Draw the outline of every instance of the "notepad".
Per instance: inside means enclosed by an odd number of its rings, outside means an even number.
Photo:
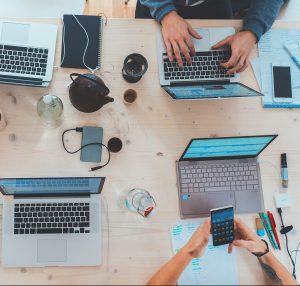
[[[262,36],[258,44],[259,54],[259,58],[252,59],[251,64],[262,93],[263,93],[262,102],[263,107],[268,108],[300,108],[300,70],[284,47],[285,44],[292,43],[300,39],[300,30],[272,29]],[[272,65],[286,65],[291,67],[291,76],[293,100],[291,103],[285,103],[275,102],[273,99],[273,88]]]
[[[102,42],[103,26],[103,19],[101,16],[71,15],[64,15],[63,20],[64,24],[62,38],[61,65],[61,67],[78,68],[86,68],[95,69],[101,67]]]
[[[224,245],[215,247],[213,245],[211,236],[210,235],[209,243],[204,255],[200,258],[194,258],[181,275],[178,281],[178,285],[238,285],[238,279],[237,264],[235,248],[231,254],[228,254],[228,246]],[[176,254],[188,241],[194,232],[204,220],[182,220],[177,222],[171,229],[171,234],[173,249],[173,253]]]

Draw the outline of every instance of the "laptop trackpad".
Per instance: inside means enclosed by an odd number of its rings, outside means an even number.
[[[38,250],[38,262],[62,262],[66,260],[67,258],[67,241],[65,240],[53,239],[44,239],[42,240],[38,240],[37,244]]]
[[[218,193],[207,193],[207,205],[209,210],[215,208],[223,207],[225,206],[232,205],[235,209],[235,194],[232,192],[220,192]]]

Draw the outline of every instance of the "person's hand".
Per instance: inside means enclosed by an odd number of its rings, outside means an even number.
[[[193,63],[191,57],[195,54],[195,50],[193,42],[191,36],[198,39],[202,38],[191,26],[191,25],[178,15],[176,11],[172,11],[165,16],[161,21],[162,27],[162,33],[166,47],[167,52],[170,62],[174,61],[173,60],[173,54],[174,54],[179,66],[183,66],[183,62],[181,57],[181,53],[183,54],[189,64]]]
[[[246,249],[250,252],[264,252],[266,251],[266,247],[265,243],[261,240],[259,236],[257,235],[244,224],[241,220],[237,219],[235,221],[235,240],[229,246],[229,251],[230,253],[232,249],[232,245],[236,246],[237,247],[241,247]]]
[[[250,31],[242,31],[234,35],[226,37],[225,39],[212,46],[213,49],[218,49],[226,45],[231,47],[231,51],[232,53],[230,59],[226,63],[222,63],[221,66],[227,69],[227,74],[232,74],[238,72],[243,72],[249,65],[249,60],[250,54],[254,46],[257,41],[255,34]]]
[[[190,255],[194,258],[201,257],[204,253],[208,243],[210,232],[211,226],[210,219],[206,219],[202,225],[198,228],[185,246],[184,245],[184,250]]]

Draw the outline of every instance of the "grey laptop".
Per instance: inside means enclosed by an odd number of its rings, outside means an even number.
[[[177,164],[178,186],[181,217],[185,218],[190,217],[209,216],[211,209],[221,207],[225,205],[233,205],[236,213],[252,213],[262,211],[264,207],[259,166],[257,159],[258,155],[278,136],[276,135],[260,136],[230,137],[218,138],[192,139],[185,150]]]
[[[157,51],[160,81],[161,87],[175,100],[197,99],[232,98],[233,97],[244,97],[261,96],[262,94],[240,83],[239,82],[239,74],[227,75],[225,69],[220,67],[220,63],[228,61],[231,55],[231,51],[227,49],[217,50],[211,50],[211,47],[219,41],[235,33],[235,29],[231,27],[227,28],[212,28],[196,29],[203,38],[202,40],[193,39],[195,47],[196,53],[191,66],[184,59],[183,64],[185,65],[181,68],[177,65],[176,60],[169,62],[164,43],[161,33],[158,34],[157,43]]]
[[[30,23],[7,21],[0,21],[0,83],[24,85],[42,87],[47,87],[52,79],[56,42],[57,26],[53,25],[36,23]]]
[[[74,178],[64,177],[62,178],[28,178],[0,179],[0,190],[5,197],[4,202],[2,232],[2,266],[7,267],[32,267],[55,266],[93,266],[101,264],[101,218],[100,195],[105,179],[101,177],[78,177]]]

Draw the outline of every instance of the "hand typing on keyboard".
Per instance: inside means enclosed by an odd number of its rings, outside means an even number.
[[[182,53],[189,64],[191,64],[192,60],[191,56],[195,55],[195,50],[194,45],[192,41],[191,36],[198,39],[202,38],[191,26],[191,25],[178,15],[176,11],[172,11],[163,18],[161,22],[162,26],[162,32],[167,51],[168,57],[170,62],[174,61],[173,60],[173,54],[174,54],[179,66],[182,67],[183,65],[183,61],[181,57]]]
[[[228,69],[227,74],[232,74],[244,71],[249,65],[249,60],[250,54],[254,46],[257,41],[257,39],[254,33],[250,31],[243,31],[228,37],[218,43],[211,48],[218,49],[224,46],[230,46],[231,50],[231,56],[229,60],[225,63],[221,64],[224,68]]]

